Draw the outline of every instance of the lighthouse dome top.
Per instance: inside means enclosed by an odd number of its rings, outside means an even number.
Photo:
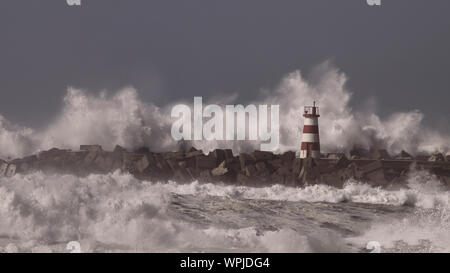
[[[313,105],[314,106],[305,106],[304,108],[304,112],[303,116],[306,117],[320,117],[319,112],[319,107],[316,106],[316,102],[314,100]]]

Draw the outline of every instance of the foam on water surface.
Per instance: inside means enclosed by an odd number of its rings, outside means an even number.
[[[140,181],[131,175],[117,171],[106,175],[92,175],[82,178],[69,175],[47,175],[40,172],[0,179],[0,245],[3,251],[65,251],[65,243],[75,240],[80,241],[84,251],[126,251],[165,252],[194,251],[315,252],[345,252],[362,250],[368,241],[375,240],[392,251],[403,247],[399,241],[407,244],[402,250],[407,251],[407,245],[424,244],[431,251],[449,251],[450,240],[449,215],[450,193],[444,189],[434,177],[422,172],[411,173],[408,189],[391,190],[376,188],[351,180],[341,189],[320,185],[314,185],[303,188],[292,188],[279,185],[265,188],[255,188],[225,185],[193,183],[186,184]]]

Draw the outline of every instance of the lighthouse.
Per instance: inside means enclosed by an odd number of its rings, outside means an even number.
[[[300,158],[320,158],[320,147],[319,132],[318,117],[320,117],[319,113],[319,109],[316,105],[315,100],[312,106],[305,106],[303,115],[304,119],[304,125],[303,130],[301,147]]]

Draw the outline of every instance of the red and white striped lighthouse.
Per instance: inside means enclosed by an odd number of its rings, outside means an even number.
[[[320,117],[319,110],[316,106],[314,101],[313,106],[305,106],[303,115],[304,119],[304,126],[303,130],[301,147],[300,158],[309,158],[307,157],[316,158],[320,158],[320,147],[319,132],[318,117]]]

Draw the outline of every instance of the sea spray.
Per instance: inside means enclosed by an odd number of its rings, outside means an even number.
[[[259,98],[249,103],[255,104],[280,105],[280,152],[287,150],[299,150],[302,107],[315,99],[321,106],[321,145],[324,151],[348,151],[355,146],[366,148],[387,148],[392,154],[405,150],[413,154],[421,152],[449,151],[450,139],[431,128],[425,128],[422,122],[424,115],[418,110],[394,113],[382,119],[374,112],[356,112],[350,107],[351,93],[346,87],[347,78],[345,74],[326,61],[316,68],[311,79],[305,79],[299,70],[285,76],[273,90],[262,90]],[[103,92],[96,95],[74,88],[69,88],[63,102],[61,113],[52,120],[45,128],[26,128],[10,123],[0,114],[0,158],[13,158],[33,154],[40,150],[46,150],[54,147],[76,149],[81,144],[100,144],[106,149],[111,149],[117,144],[130,149],[147,146],[154,151],[165,151],[175,149],[177,143],[171,138],[171,125],[174,120],[170,116],[170,108],[181,101],[175,101],[163,106],[157,106],[150,102],[139,100],[138,91],[130,87],[109,93]],[[217,148],[231,148],[235,153],[256,149],[261,145],[260,141],[217,141],[200,140],[191,142],[194,146],[207,152]],[[237,96],[230,96],[226,104],[243,104]],[[204,98],[207,104],[220,104],[222,100]]]

